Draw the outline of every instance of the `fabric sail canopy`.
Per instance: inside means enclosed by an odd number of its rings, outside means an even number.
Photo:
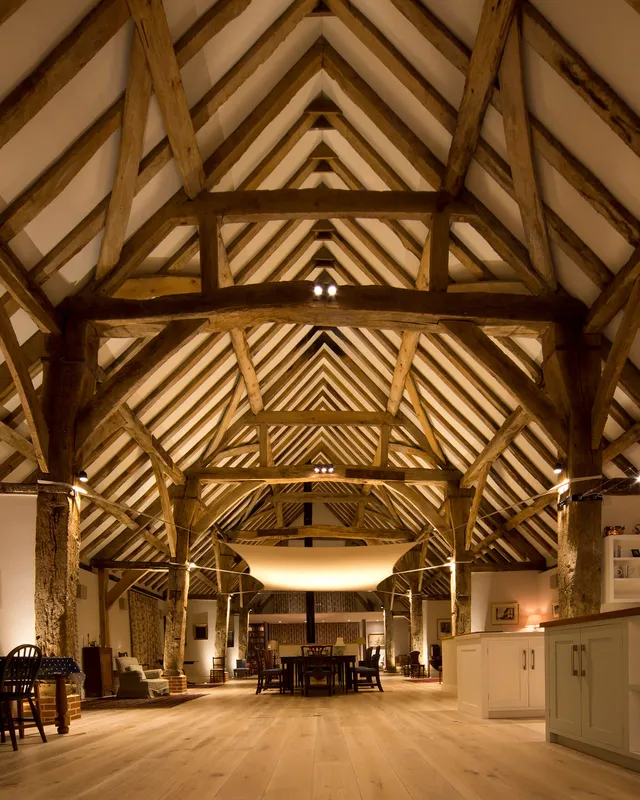
[[[311,548],[299,547],[283,548],[230,544],[228,545],[243,558],[249,566],[251,576],[264,584],[264,589],[291,591],[374,591],[381,581],[392,574],[394,565],[416,543],[410,542],[401,544],[360,547],[323,547]]]

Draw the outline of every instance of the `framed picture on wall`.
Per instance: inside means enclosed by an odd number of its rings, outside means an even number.
[[[384,640],[384,633],[368,633],[368,647],[379,647],[384,648],[385,643]]]
[[[558,602],[554,602],[553,604],[552,602],[552,618],[555,619],[559,619],[560,617],[560,605]]]
[[[234,629],[230,624],[230,626],[227,632],[227,647],[231,648],[234,647]]]
[[[452,624],[450,618],[443,619],[437,619],[437,637],[439,640],[451,637],[452,635]]]
[[[519,604],[516,602],[505,602],[503,603],[493,603],[491,609],[491,625],[515,625],[519,624]]]
[[[193,624],[193,636],[194,640],[208,640],[208,624]]]

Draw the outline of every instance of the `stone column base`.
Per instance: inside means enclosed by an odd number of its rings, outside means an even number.
[[[187,679],[185,674],[180,676],[164,676],[169,682],[169,690],[171,695],[176,694],[182,694],[187,693]]]
[[[41,718],[43,724],[53,724],[57,716],[56,707],[56,686],[54,682],[49,683],[41,682],[39,689],[39,696],[37,702]],[[80,719],[81,715],[81,700],[80,695],[75,693],[75,684],[66,683],[67,703],[67,707],[66,724],[73,720]],[[24,703],[24,713],[25,717],[31,717],[31,712],[27,703]]]

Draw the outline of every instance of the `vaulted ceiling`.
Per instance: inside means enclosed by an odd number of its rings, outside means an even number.
[[[38,468],[38,436],[23,383],[40,392],[45,338],[54,308],[71,296],[139,299],[201,292],[201,229],[173,216],[175,208],[201,191],[308,189],[445,191],[474,209],[473,219],[450,220],[442,209],[421,219],[327,218],[223,224],[220,258],[228,258],[227,285],[319,280],[345,286],[438,289],[483,301],[491,295],[572,297],[588,308],[587,331],[604,333],[603,361],[623,351],[604,418],[605,480],[613,484],[640,467],[640,345],[637,330],[640,259],[640,85],[636,73],[640,10],[634,0],[540,0],[518,3],[475,0],[127,0],[9,0],[0,5],[0,276],[4,288],[3,362],[0,366],[0,481],[32,480]],[[82,559],[165,561],[170,551],[169,493],[191,467],[290,465],[323,462],[415,468],[453,467],[478,494],[469,542],[478,562],[554,562],[556,546],[553,467],[561,448],[553,421],[563,410],[543,369],[547,338],[537,324],[498,325],[473,338],[466,323],[411,331],[258,321],[253,327],[224,330],[189,327],[107,420],[88,418],[79,464],[91,477],[82,515]],[[374,541],[394,541],[399,530],[423,543],[425,563],[442,564],[452,549],[442,487],[393,483],[371,487],[329,482],[314,487],[342,525],[379,531]],[[205,511],[191,556],[201,567],[215,564],[214,540],[233,532],[291,525],[301,513],[300,485],[250,482],[205,485]],[[102,387],[137,359],[162,328],[148,325],[102,325],[97,379]],[[344,411],[341,424],[256,424],[256,413]],[[191,578],[194,592],[215,592],[213,573],[200,571]],[[446,591],[445,570],[422,582],[426,595]],[[151,572],[141,580],[150,589],[163,590],[165,575]],[[429,285],[424,278],[437,257],[445,266]],[[24,370],[15,376],[14,338]]]

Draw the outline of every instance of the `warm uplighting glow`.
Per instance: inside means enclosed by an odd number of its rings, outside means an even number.
[[[327,470],[329,473],[333,473],[334,472],[334,468],[333,465],[329,465],[327,469]],[[640,481],[640,478],[637,479]]]
[[[560,494],[565,492],[569,490],[570,486],[570,482],[567,480],[558,485],[558,493]]]
[[[321,468],[321,473],[327,473],[327,467],[323,465]]]
[[[314,466],[313,470],[315,474],[322,474],[333,473],[334,469],[333,465],[329,464],[320,464]]]
[[[532,614],[528,616],[527,621],[527,626],[525,627],[532,629],[537,630],[542,622],[542,618],[541,614],[537,613],[536,614]]]
[[[187,569],[192,570],[197,568],[197,564],[194,562],[190,562]]]
[[[74,490],[78,493],[84,495],[88,495],[88,493],[86,489],[77,485],[74,485]]]

